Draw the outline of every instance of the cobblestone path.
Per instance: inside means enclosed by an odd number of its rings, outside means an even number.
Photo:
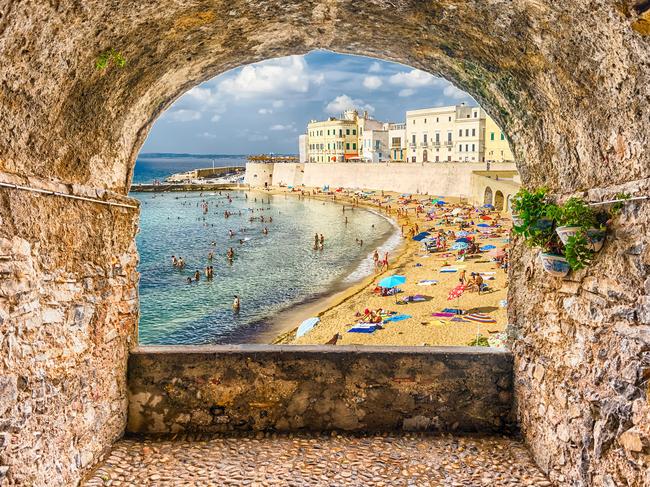
[[[111,453],[86,482],[85,486],[250,486],[454,486],[548,486],[552,485],[535,465],[521,442],[511,438],[495,437],[408,435],[395,434],[358,436],[348,435],[273,435],[259,433],[255,436],[225,437],[192,435],[155,439],[127,438],[116,443]]]

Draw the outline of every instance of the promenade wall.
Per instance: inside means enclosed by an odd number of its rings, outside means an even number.
[[[284,163],[282,164],[247,164],[246,177],[245,181],[253,187],[263,187],[265,182],[269,181],[268,174],[272,172],[271,181],[273,185],[320,187],[328,184],[332,189],[338,187],[394,191],[406,193],[425,193],[435,195],[472,198],[472,183],[471,179],[473,171],[484,171],[488,168],[485,163],[429,163],[425,164],[395,163],[368,164],[356,163],[314,163],[300,164]],[[511,171],[516,170],[514,163],[490,163],[490,171]]]
[[[128,431],[136,433],[172,433],[182,431],[192,432],[334,430],[363,431],[409,430],[507,432],[512,429],[513,356],[505,350],[482,347],[389,347],[233,345],[229,346],[145,346],[137,348],[130,356],[128,369],[129,399]]]

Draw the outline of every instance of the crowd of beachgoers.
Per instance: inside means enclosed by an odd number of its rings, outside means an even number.
[[[353,288],[333,305],[296,324],[296,328],[278,337],[277,343],[306,344],[421,345],[480,345],[503,346],[505,338],[509,252],[509,234],[512,223],[510,217],[488,205],[474,206],[456,199],[427,195],[414,195],[380,191],[359,191],[321,189],[283,189],[304,197],[330,199],[343,205],[372,207],[395,220],[400,226],[404,244],[394,257],[374,251],[375,275]]]

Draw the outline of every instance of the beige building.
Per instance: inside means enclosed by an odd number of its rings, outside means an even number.
[[[358,159],[359,155],[358,150],[359,137],[358,133],[357,116],[356,111],[348,111],[343,114],[343,117],[339,119],[331,117],[324,121],[320,121],[312,120],[308,125],[307,134],[308,162],[343,162],[352,159]]]
[[[504,133],[492,118],[488,116],[486,117],[485,130],[484,157],[486,162],[510,162],[514,161],[514,156],[511,150],[507,139]]]

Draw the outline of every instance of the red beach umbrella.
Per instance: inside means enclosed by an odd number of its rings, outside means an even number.
[[[485,220],[492,220],[492,218],[490,216],[486,215],[482,215],[481,214],[480,219]]]

